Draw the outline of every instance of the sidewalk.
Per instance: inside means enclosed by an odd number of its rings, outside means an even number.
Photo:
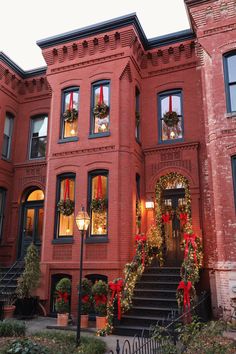
[[[27,332],[28,334],[32,334],[38,331],[45,331],[56,330],[60,331],[61,330],[65,330],[66,329],[61,329],[56,325],[56,318],[46,317],[40,317],[40,316],[36,318],[35,319],[27,320],[25,322],[27,326]],[[114,354],[116,354],[116,350],[117,340],[119,340],[119,344],[122,349],[123,344],[125,341],[127,339],[132,341],[132,337],[125,337],[113,335],[108,335],[110,336],[102,337],[97,337],[104,341],[107,345],[107,352],[105,353],[108,353],[112,350]],[[90,327],[90,328],[81,330],[81,336],[95,336],[96,330],[95,328]],[[66,330],[74,331],[76,331],[76,326],[68,326]]]

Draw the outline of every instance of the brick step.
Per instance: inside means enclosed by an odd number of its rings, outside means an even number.
[[[167,298],[169,297],[162,298],[158,298],[140,297],[137,296],[133,297],[133,306],[147,306],[147,305],[151,307],[162,307],[160,306],[166,307],[177,308],[178,306],[178,304],[176,298]]]
[[[180,268],[178,267],[156,267],[150,266],[145,269],[144,274],[161,274],[159,275],[169,274],[167,275],[172,274],[178,276],[180,275]]]
[[[152,281],[142,281],[140,280],[136,283],[138,288],[145,289],[143,288],[151,290],[153,289],[157,289],[165,291],[166,290],[175,290],[175,292],[177,288],[179,283],[178,281],[171,281],[173,282],[167,281],[160,281],[156,282]]]
[[[123,336],[134,337],[134,336],[145,337],[149,338],[151,333],[152,333],[152,327],[138,326],[137,326],[118,325],[117,326],[113,328],[112,334]]]
[[[177,307],[172,308],[171,306],[166,307],[144,306],[137,306],[135,305],[130,309],[128,315],[135,315],[139,317],[146,316],[151,318],[152,317],[156,318],[157,317],[162,317],[167,318],[170,312],[171,314],[172,310],[177,310]]]
[[[148,327],[158,325],[156,324],[162,325],[167,322],[167,318],[166,314],[163,314],[163,316],[159,316],[153,317],[155,316],[139,315],[123,315],[121,321],[119,325],[124,325],[130,327],[134,326],[143,327]]]
[[[157,282],[161,281],[168,282],[180,282],[181,278],[180,275],[170,274],[163,274],[159,273],[161,274],[143,274],[139,281],[143,281],[144,282],[148,281]]]
[[[160,297],[166,297],[177,300],[176,299],[176,289],[169,289],[165,290],[155,289],[135,288],[134,291],[134,296],[141,297],[153,298]]]

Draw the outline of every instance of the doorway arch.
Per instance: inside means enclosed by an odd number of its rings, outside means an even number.
[[[44,192],[40,188],[36,187],[32,187],[27,189],[23,195],[21,202],[21,221],[19,243],[18,258],[23,259],[26,253],[28,247],[32,242],[37,247],[39,252],[41,247],[43,226],[44,212]]]

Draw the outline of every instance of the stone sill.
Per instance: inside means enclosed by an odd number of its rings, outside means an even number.
[[[225,118],[230,119],[236,119],[236,112],[229,112],[231,113],[227,113],[225,114]]]

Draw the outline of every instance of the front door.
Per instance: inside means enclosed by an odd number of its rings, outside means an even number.
[[[32,242],[40,249],[42,237],[43,221],[43,213],[44,215],[43,203],[40,203],[36,205],[32,203],[30,206],[28,203],[26,203],[23,210],[23,220],[22,237],[21,258],[24,258],[26,251],[28,247]]]
[[[165,260],[166,260],[165,264],[171,266],[179,266],[183,259],[183,252],[181,249],[181,242],[183,238],[183,232],[181,224],[178,215],[179,210],[183,205],[185,201],[184,196],[185,198],[185,190],[182,188],[178,189],[167,189],[163,191],[163,195],[162,202],[164,212],[168,212],[171,216],[170,221],[163,224],[164,232],[164,244]]]

